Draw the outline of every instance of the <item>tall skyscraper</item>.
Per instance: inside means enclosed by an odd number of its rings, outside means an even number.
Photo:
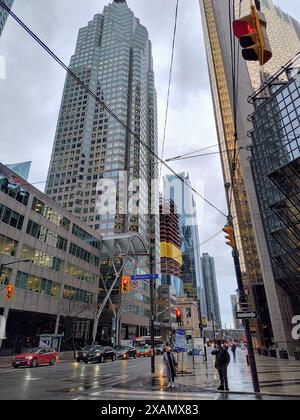
[[[207,309],[207,317],[208,321],[213,322],[218,328],[222,328],[222,323],[221,319],[219,299],[217,283],[216,275],[214,258],[208,254],[204,253],[201,259],[205,292]]]
[[[0,37],[1,35],[3,30],[8,16],[8,14],[0,5]],[[12,7],[14,0],[3,0],[6,5],[10,8],[12,8]]]
[[[239,17],[238,10],[234,11],[239,2],[220,0],[199,0],[201,10],[213,100],[215,111],[218,136],[220,147],[224,178],[228,192],[230,206],[233,217],[242,270],[243,280],[248,298],[249,308],[257,310],[259,314],[259,321],[252,324],[253,336],[258,346],[267,345],[272,343],[285,348],[289,346],[287,332],[288,327],[285,323],[278,297],[277,287],[272,270],[272,266],[263,227],[251,168],[249,147],[252,143],[247,134],[253,128],[247,117],[253,112],[253,108],[247,101],[248,97],[260,81],[261,73],[249,68],[246,62],[241,58],[238,41],[234,42],[231,23],[235,18]],[[285,63],[287,55],[293,56],[295,47],[294,43],[289,44],[290,37],[280,37],[281,45],[277,47],[273,64],[279,66]],[[263,1],[263,12],[268,7],[267,17],[269,12],[277,14],[279,19],[279,11],[269,2]],[[268,24],[268,32],[272,46],[279,42],[272,31]],[[295,23],[285,23],[290,26],[290,33],[298,34]],[[251,9],[244,9],[241,14],[248,14]],[[279,24],[284,25],[284,17]],[[238,87],[233,83],[238,80]],[[236,128],[234,123],[236,113]]]
[[[101,231],[102,235],[117,234],[132,231],[140,234],[148,246],[154,247],[157,261],[159,261],[159,231],[158,198],[155,193],[155,183],[151,183],[151,179],[157,179],[157,167],[151,154],[140,142],[125,130],[81,87],[71,77],[67,76],[64,89],[46,188],[48,195],[79,217],[90,226]],[[104,8],[103,14],[97,14],[87,26],[79,30],[76,50],[70,61],[70,68],[108,107],[142,139],[153,152],[157,152],[157,103],[153,67],[151,42],[146,28],[142,26],[128,6],[125,0],[115,0]],[[156,209],[156,217],[151,217],[152,209]],[[142,181],[137,185],[137,178]]]
[[[161,251],[161,265],[162,285],[169,285],[177,296],[182,296],[184,292],[182,277],[182,266],[183,262],[180,247],[179,220],[178,213],[175,205],[172,200],[167,200],[161,197],[160,200],[160,229]]]
[[[300,254],[300,140],[300,84],[298,63],[295,63],[286,69],[281,69],[284,75],[289,74],[291,79],[287,82],[280,82],[281,76],[275,78],[272,84],[276,84],[277,89],[273,92],[272,85],[265,84],[264,89],[253,96],[255,111],[252,116],[253,125],[252,138],[252,160],[254,177],[259,200],[262,218],[268,241],[268,245],[272,261],[273,271],[278,287],[280,301],[290,332],[289,340],[293,343],[292,331],[293,327],[292,318],[300,313],[300,276],[299,272]],[[283,291],[289,295],[290,299],[285,298]],[[295,348],[299,344],[295,341]]]
[[[176,206],[179,216],[180,238],[180,247],[183,261],[182,270],[182,277],[184,285],[192,286],[194,291],[194,295],[198,296],[200,303],[202,316],[206,317],[206,301],[204,293],[204,289],[201,270],[201,259],[199,233],[197,216],[196,203],[192,191],[187,185],[192,186],[189,173],[180,173],[180,178],[185,180],[185,184],[174,175],[167,175],[164,179],[164,197],[169,200],[173,200]]]

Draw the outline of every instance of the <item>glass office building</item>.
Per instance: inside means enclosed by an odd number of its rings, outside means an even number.
[[[10,164],[6,165],[6,166],[22,178],[27,181],[28,180],[32,162],[28,161],[29,162],[23,162],[14,164]]]
[[[279,287],[290,296],[290,300],[283,299],[283,303],[287,320],[292,328],[291,322],[293,315],[299,314],[300,308],[300,181],[300,87],[299,68],[289,68],[285,69],[274,79],[265,85],[262,91],[252,97],[255,107],[255,111],[252,116],[253,125],[252,138],[253,142],[252,151],[252,163],[254,176],[261,209],[261,215],[268,240],[269,251],[272,259],[274,275]],[[289,82],[281,82],[282,74],[289,75]]]
[[[3,30],[8,16],[8,14],[0,5],[0,37],[1,35]],[[3,0],[6,5],[10,8],[12,7],[14,0]]]
[[[205,292],[207,308],[207,320],[214,323],[215,326],[220,329],[222,328],[218,290],[216,275],[215,264],[214,258],[208,254],[204,253],[201,258],[203,277]]]

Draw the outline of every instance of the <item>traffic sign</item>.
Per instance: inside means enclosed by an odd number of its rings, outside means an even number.
[[[159,275],[157,274],[145,274],[143,275],[132,275],[131,278],[132,281],[147,280],[155,280],[159,278]]]
[[[258,317],[258,313],[255,311],[251,311],[253,312],[237,312],[236,315],[237,319],[243,320],[246,319],[257,319]]]
[[[135,279],[134,281],[131,281],[131,286],[133,289],[137,289],[138,287],[138,283]]]

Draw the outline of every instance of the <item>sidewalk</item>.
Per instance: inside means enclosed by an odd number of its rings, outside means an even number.
[[[256,357],[261,389],[261,393],[267,395],[300,397],[300,362],[279,360],[266,358],[261,356]],[[193,365],[191,356],[185,356],[184,366],[183,370],[189,374],[178,375],[176,382],[177,386],[177,390],[193,392],[215,392],[219,384],[219,377],[217,372],[214,367],[214,359],[208,351],[208,363],[204,362],[202,357],[195,357],[195,364]],[[229,379],[230,392],[238,394],[253,394],[253,390],[251,372],[246,362],[246,352],[238,350],[236,362],[232,358],[228,373]],[[157,372],[160,376],[156,378],[156,384],[158,387],[158,381],[162,381],[162,376],[165,376],[164,368],[158,360],[157,368]],[[178,368],[182,369],[181,362]],[[154,385],[152,378],[152,386]]]
[[[74,353],[71,351],[69,352],[63,352],[59,354],[59,358],[58,362],[72,361],[74,357]],[[0,357],[0,369],[3,368],[7,368],[11,366],[11,360],[13,356],[3,356],[5,357]]]

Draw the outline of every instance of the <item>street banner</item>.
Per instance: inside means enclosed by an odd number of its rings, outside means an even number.
[[[175,348],[176,351],[180,353],[185,352],[186,350],[186,338],[185,331],[181,330],[178,330],[177,332],[176,330]]]

